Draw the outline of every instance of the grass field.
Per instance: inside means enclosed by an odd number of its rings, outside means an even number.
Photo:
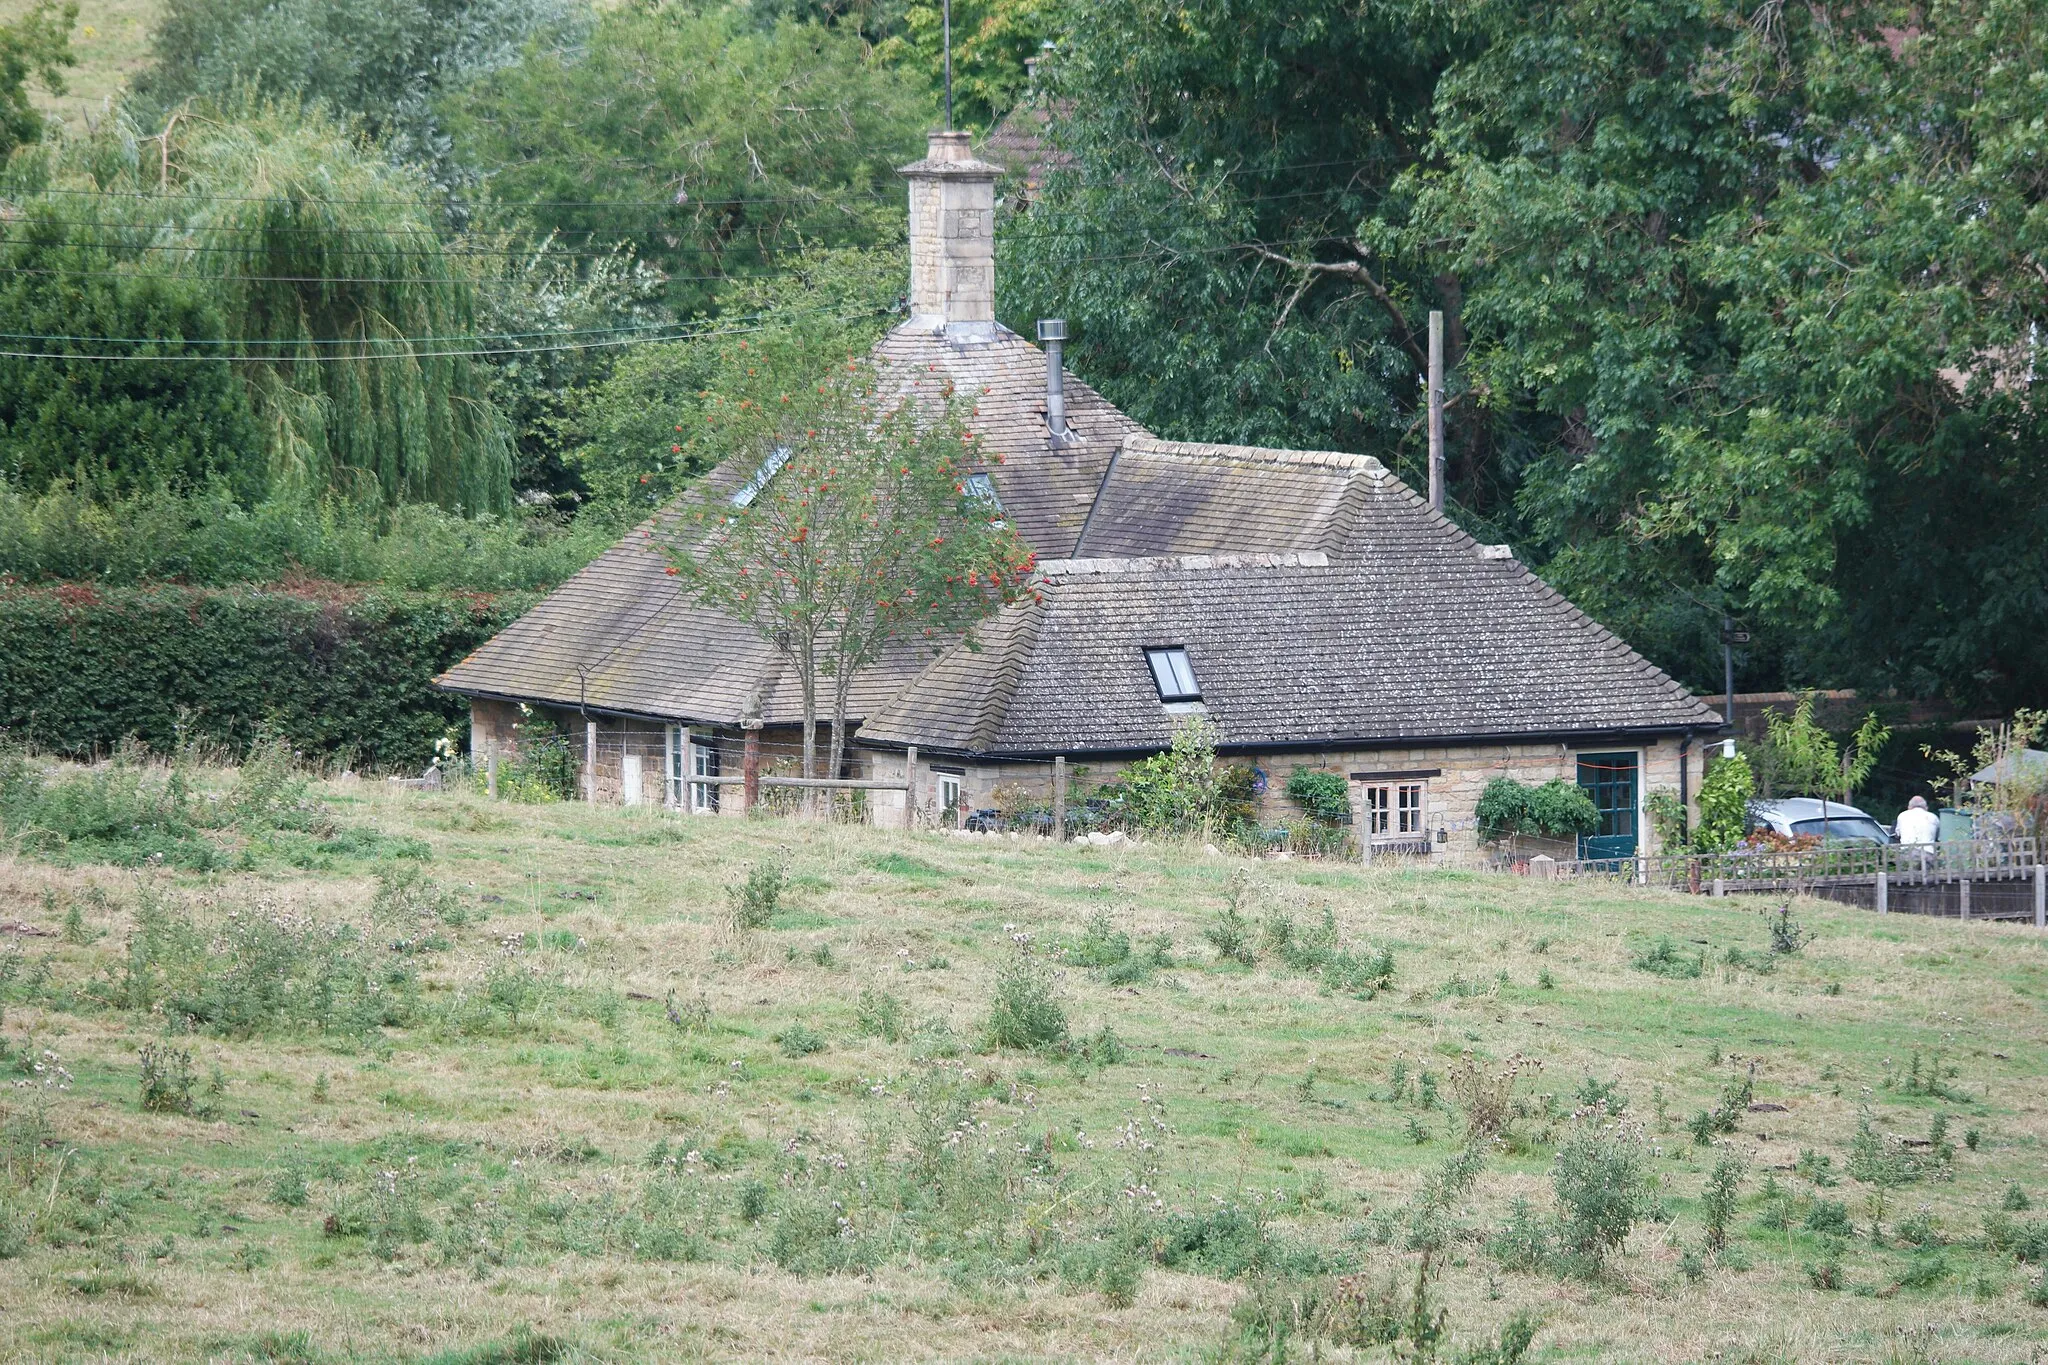
[[[1496,1338],[1517,1312],[1538,1325],[1528,1360],[2035,1361],[2048,1335],[2038,1262],[2048,1245],[2044,1136],[2047,952],[2031,931],[1795,905],[1811,943],[1776,954],[1761,905],[1491,877],[1234,859],[1179,847],[1078,847],[483,801],[349,784],[318,789],[336,819],[431,858],[355,859],[345,838],[221,874],[0,860],[0,998],[9,1077],[0,1199],[0,1357],[10,1360],[1377,1359],[1512,1360]],[[1655,1189],[1614,1250],[1569,1251],[1636,1160]],[[1702,1190],[1728,1155],[1737,1185],[1717,1251]],[[1553,1172],[1593,1172],[1587,1219],[1561,1221]],[[1223,959],[1209,940],[1234,899],[1255,966]],[[757,880],[747,929],[730,890],[784,867],[779,894]],[[1013,1045],[989,1044],[996,1000]]]

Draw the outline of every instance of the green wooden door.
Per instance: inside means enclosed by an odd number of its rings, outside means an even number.
[[[1638,847],[1638,756],[1634,753],[1581,754],[1577,761],[1577,784],[1588,793],[1600,815],[1600,822],[1594,834],[1580,837],[1580,858],[1594,859],[1634,857]]]

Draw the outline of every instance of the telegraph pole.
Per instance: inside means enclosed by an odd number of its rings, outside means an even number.
[[[1428,430],[1428,502],[1431,509],[1441,513],[1444,505],[1445,488],[1443,337],[1443,312],[1433,309],[1428,316],[1427,426]]]

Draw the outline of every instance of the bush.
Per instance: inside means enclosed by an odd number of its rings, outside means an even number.
[[[786,871],[780,863],[764,862],[753,866],[742,883],[728,888],[728,922],[735,931],[742,932],[767,927],[780,907],[780,899],[787,882]]]
[[[1001,969],[984,1034],[988,1047],[1024,1050],[1042,1050],[1065,1045],[1070,1031],[1051,971],[1037,959],[1021,952]]]
[[[785,1057],[798,1058],[815,1054],[824,1050],[826,1045],[823,1037],[802,1023],[791,1025],[776,1038]]]
[[[1631,965],[1637,969],[1673,979],[1697,979],[1703,974],[1704,952],[1684,952],[1667,936],[1660,936],[1651,946],[1631,959]]]
[[[1589,795],[1579,787],[1558,777],[1535,788],[1511,778],[1494,778],[1483,791],[1475,811],[1482,839],[1497,840],[1520,834],[1559,838],[1590,834],[1599,828],[1599,814]]]
[[[1314,819],[1329,824],[1342,823],[1351,817],[1349,782],[1341,773],[1304,768],[1295,770],[1286,784],[1286,795]]]
[[[1720,1251],[1726,1246],[1728,1228],[1736,1209],[1740,1186],[1747,1164],[1741,1155],[1733,1151],[1727,1151],[1722,1154],[1709,1176],[1701,1196],[1701,1205],[1706,1232],[1706,1243],[1709,1250]]]
[[[1755,796],[1754,776],[1747,758],[1738,756],[1717,760],[1706,771],[1699,793],[1700,820],[1694,835],[1694,847],[1701,853],[1716,853],[1734,849],[1742,840],[1746,832],[1748,804]]]
[[[891,994],[868,987],[863,989],[856,1004],[855,1019],[856,1029],[861,1035],[879,1037],[890,1043],[901,1041],[906,1032],[903,1001]]]
[[[138,1051],[140,1097],[140,1106],[145,1112],[187,1114],[196,1112],[192,1092],[194,1081],[190,1051],[145,1043]]]
[[[1562,1247],[1586,1271],[1597,1270],[1608,1254],[1623,1244],[1636,1222],[1648,1216],[1654,1209],[1654,1187],[1640,1128],[1631,1121],[1582,1121],[1557,1151],[1551,1175],[1558,1206]]]

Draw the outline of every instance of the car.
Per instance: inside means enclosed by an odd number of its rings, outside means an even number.
[[[1787,838],[1803,836],[1820,837],[1825,843],[1888,844],[1895,841],[1892,832],[1866,812],[1841,802],[1800,797],[1751,802],[1748,807],[1749,828],[1767,829]]]

